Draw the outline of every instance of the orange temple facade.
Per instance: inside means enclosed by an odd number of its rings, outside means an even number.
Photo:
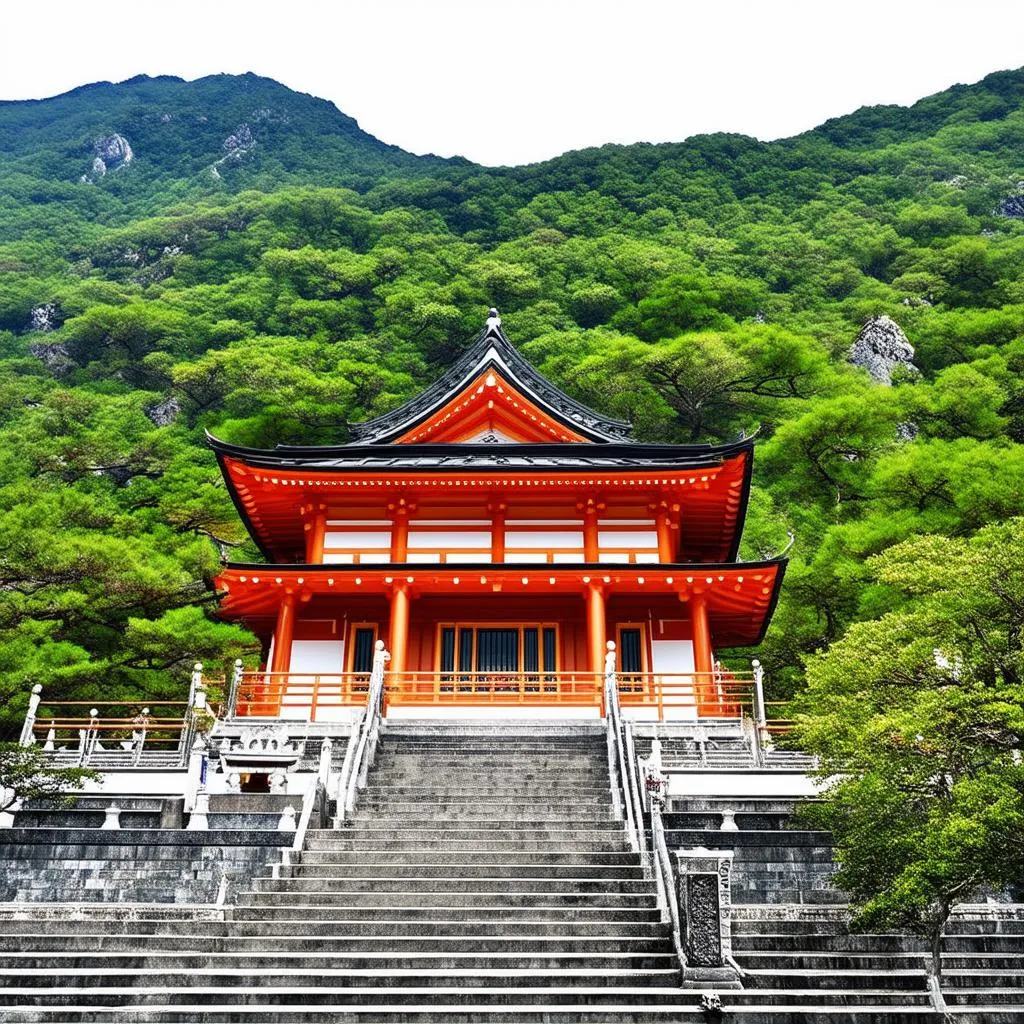
[[[237,695],[237,715],[334,721],[365,700],[377,640],[390,652],[385,699],[387,715],[602,715],[608,641],[613,641],[620,699],[624,712],[643,719],[733,715],[744,681],[719,667],[716,650],[756,645],[766,630],[785,570],[783,559],[742,563],[736,560],[749,488],[753,446],[749,439],[726,445],[658,445],[633,441],[629,425],[585,408],[540,376],[509,342],[493,312],[486,328],[452,368],[422,394],[397,410],[353,427],[353,441],[338,446],[249,449],[210,438],[236,506],[267,562],[227,565],[218,578],[222,617],[246,624],[264,643],[265,665],[245,676]]]

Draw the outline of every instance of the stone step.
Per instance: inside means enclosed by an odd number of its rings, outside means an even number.
[[[507,827],[511,822],[524,825],[555,822],[583,824],[593,827],[608,823],[614,827],[622,823],[614,817],[612,806],[590,805],[578,806],[538,803],[532,805],[468,803],[462,804],[437,804],[425,807],[423,803],[415,804],[391,804],[384,802],[375,805],[359,802],[350,820],[353,827],[362,827],[364,823],[373,827],[420,827],[443,823],[465,821],[474,823],[476,827]]]
[[[567,861],[562,864],[505,862],[489,863],[471,859],[433,863],[415,862],[405,864],[381,861],[375,858],[364,858],[361,863],[342,865],[335,863],[313,863],[304,857],[300,865],[280,871],[281,878],[320,879],[373,879],[385,874],[391,879],[430,878],[450,878],[453,873],[462,878],[520,879],[575,879],[640,880],[644,878],[642,868],[637,865],[620,866],[573,861]]]
[[[505,894],[509,896],[542,893],[553,896],[622,895],[651,896],[654,892],[654,882],[641,879],[619,879],[602,876],[580,877],[465,875],[458,865],[442,869],[448,873],[425,876],[397,876],[378,874],[374,876],[309,876],[304,873],[296,877],[256,879],[257,891],[268,895],[304,893],[332,897],[346,894],[427,893]]]
[[[460,851],[459,863],[469,866],[492,864],[511,867],[517,865],[533,869],[545,865],[560,867],[577,864],[597,868],[639,868],[640,862],[639,855],[632,852],[604,852],[597,850],[566,853],[552,853],[536,852],[511,860],[495,857],[493,851],[485,849],[464,849]],[[386,848],[358,851],[303,850],[297,862],[303,867],[319,868],[334,865],[347,865],[358,867],[369,864],[396,870],[418,865],[452,864],[451,858],[425,857],[422,851],[394,852]]]
[[[507,988],[511,989],[574,988],[659,988],[679,984],[679,970],[609,967],[531,966],[527,963],[504,967],[485,961],[478,965],[464,965],[455,957],[437,957],[431,966],[404,966],[402,962],[364,967],[344,965],[334,966],[318,965],[312,968],[271,966],[254,969],[237,969],[198,967],[178,971],[155,968],[128,969],[100,967],[66,968],[60,979],[63,989],[78,989],[80,999],[98,989],[162,988],[170,998],[178,995],[179,990],[218,988],[226,990],[300,987],[315,991],[323,988],[355,990],[385,986],[390,989]],[[0,970],[0,999],[6,999],[10,992],[51,989],[54,979],[51,969],[26,968],[19,976]]]
[[[54,977],[54,972],[72,972],[146,970],[167,972],[174,970],[244,971],[281,969],[322,970],[443,968],[456,970],[495,967],[523,969],[628,970],[676,970],[675,956],[664,952],[628,952],[611,950],[607,944],[602,950],[568,951],[560,949],[474,949],[370,950],[300,952],[161,951],[88,954],[78,950],[53,953],[23,952],[8,956],[0,973],[6,979],[29,975]]]
[[[128,1001],[135,1007],[198,1003],[207,1006],[225,1003],[239,1005],[271,1003],[298,999],[307,1005],[320,1003],[341,1006],[386,1004],[395,1008],[420,1004],[441,995],[434,986],[397,986],[384,984],[359,986],[341,985],[336,979],[327,979],[320,985],[260,985],[249,988],[233,985],[222,986],[197,984],[175,989],[145,985],[131,986],[97,985],[86,988],[31,986],[6,987],[2,993],[3,1005],[8,1007],[43,1005],[105,1008],[113,1002]],[[448,1005],[463,1006],[481,1003],[496,1006],[515,1004],[545,1007],[560,1005],[601,1005],[608,1001],[640,999],[645,1008],[655,1005],[675,1005],[682,995],[678,987],[581,985],[576,986],[526,985],[514,987],[462,986],[457,983],[444,986],[443,999]]]
[[[269,909],[292,908],[300,897],[322,908],[342,906],[354,911],[360,908],[391,907],[428,909],[434,907],[445,907],[457,899],[459,905],[467,909],[499,904],[509,910],[516,908],[578,908],[597,911],[617,910],[630,911],[645,909],[645,903],[653,903],[653,884],[650,894],[629,892],[621,893],[582,883],[580,889],[570,888],[552,889],[547,881],[531,888],[524,883],[512,891],[507,885],[453,890],[430,879],[427,888],[416,890],[409,887],[393,889],[353,888],[328,891],[295,889],[242,891],[238,893],[239,904],[250,906],[256,905]]]
[[[144,937],[147,949],[155,944],[161,947],[202,937],[218,942],[248,945],[253,941],[338,941],[344,943],[364,935],[446,943],[495,939],[517,942],[571,942],[579,939],[656,941],[668,937],[668,927],[658,920],[564,920],[533,920],[502,914],[465,921],[450,915],[421,919],[380,917],[373,921],[372,932],[367,929],[365,914],[358,917],[320,915],[317,919],[270,920],[246,911],[252,908],[232,908],[233,919],[229,922],[211,921],[182,922],[181,931],[168,931],[167,922],[130,919],[70,923],[61,931],[55,923],[47,933],[39,933],[39,921],[5,921],[0,943],[10,939],[40,942],[60,941],[60,949],[89,936],[97,941]],[[19,933],[13,930],[19,924],[27,926]]]
[[[481,834],[510,833],[523,838],[534,838],[530,833],[535,832],[553,836],[576,836],[602,832],[618,835],[623,831],[622,823],[611,819],[605,820],[588,819],[584,821],[568,823],[563,819],[554,818],[550,820],[527,817],[520,818],[486,819],[475,821],[461,829],[452,829],[447,821],[434,821],[429,818],[404,818],[399,821],[391,821],[380,817],[356,819],[344,827],[348,832],[365,836],[380,833],[399,836],[406,832],[413,838],[419,837],[426,838],[422,833],[457,834],[468,832]],[[310,834],[310,843],[314,844],[320,836],[316,834]],[[338,830],[321,830],[327,833]]]
[[[364,834],[348,837],[344,829],[330,833],[334,838],[315,841],[305,852],[345,853],[350,852],[421,853],[442,851],[464,858],[468,853],[479,852],[497,853],[510,858],[536,852],[572,856],[587,856],[599,853],[629,854],[628,843],[613,832],[604,833],[609,837],[602,842],[600,833],[566,833],[570,838],[559,838],[549,833],[532,831],[524,838],[520,836],[513,839],[486,838],[497,833],[458,829],[447,833],[435,831],[431,838],[416,838],[423,833],[405,834],[389,843],[384,833],[378,836]]]
[[[347,920],[373,921],[375,925],[382,920],[417,920],[437,923],[440,907],[445,913],[465,921],[492,921],[499,918],[509,923],[552,922],[600,922],[617,930],[634,922],[660,922],[660,913],[656,907],[648,908],[628,903],[624,906],[594,905],[592,896],[585,903],[565,901],[559,903],[541,902],[536,894],[528,894],[530,899],[520,904],[504,900],[487,903],[468,900],[464,897],[433,902],[398,902],[389,894],[381,894],[388,899],[377,904],[354,904],[349,899],[337,903],[297,904],[293,901],[268,905],[266,894],[251,894],[260,897],[260,904],[241,903],[232,910],[235,920],[254,920],[264,922],[268,925],[284,920],[329,921],[337,918],[342,909]]]

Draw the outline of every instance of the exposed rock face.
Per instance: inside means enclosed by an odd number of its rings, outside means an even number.
[[[243,123],[230,135],[223,141],[223,148],[229,152],[236,150],[245,149],[252,145],[254,138],[251,128],[248,124]]]
[[[1014,193],[1003,199],[994,212],[998,215],[1014,218],[1024,218],[1024,181],[1018,181],[1015,186]]]
[[[145,409],[145,414],[157,427],[164,427],[173,424],[181,413],[181,404],[175,396],[169,396],[160,402]]]
[[[913,362],[914,350],[902,329],[894,320],[885,315],[869,319],[859,333],[850,353],[849,361],[855,365],[865,368],[877,382],[891,386],[893,373],[899,367],[915,375],[919,372]]]
[[[60,308],[54,303],[47,303],[31,309],[29,317],[29,331],[48,332],[55,330],[62,322]]]
[[[62,376],[74,367],[74,362],[64,344],[60,343],[36,343],[29,346],[29,353],[34,357],[42,361],[48,370],[55,376]]]
[[[118,133],[113,134],[97,139],[94,145],[94,157],[91,170],[80,178],[81,183],[88,183],[96,181],[105,176],[108,171],[112,171],[129,165],[134,158],[134,153],[127,139]]]

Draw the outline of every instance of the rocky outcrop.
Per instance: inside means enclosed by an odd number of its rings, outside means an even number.
[[[996,215],[1013,218],[1024,218],[1024,180],[1016,182],[1013,193],[1002,200],[994,212]]]
[[[36,306],[30,311],[28,329],[37,332],[48,333],[60,326],[63,321],[61,311],[57,304],[52,302]]]
[[[223,141],[223,148],[230,153],[237,150],[250,148],[254,141],[254,137],[251,128],[248,124],[243,123],[230,135]]]
[[[884,315],[871,318],[864,324],[851,349],[849,360],[852,364],[865,368],[877,382],[891,386],[894,371],[901,369],[912,374],[919,372],[913,362],[914,350],[901,327],[890,317]]]
[[[80,177],[81,183],[92,183],[104,177],[107,173],[129,165],[134,158],[134,153],[127,139],[118,133],[114,133],[95,140],[94,146],[94,158],[90,171]]]
[[[215,162],[208,169],[211,175],[217,179],[221,178],[219,168],[229,161],[240,162],[255,144],[256,139],[251,127],[248,123],[242,123],[223,141],[222,145],[227,154]]]
[[[147,407],[144,411],[146,416],[158,427],[164,427],[172,425],[177,419],[181,412],[181,404],[175,396],[169,396],[154,405]]]
[[[35,358],[39,359],[54,376],[62,376],[74,368],[75,364],[66,346],[59,343],[38,343],[30,344],[28,351]]]

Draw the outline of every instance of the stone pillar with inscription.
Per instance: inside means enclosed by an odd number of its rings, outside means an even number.
[[[676,850],[679,906],[683,946],[687,961],[684,980],[687,985],[713,986],[725,988],[740,987],[740,981],[732,959],[731,936],[731,872],[734,853],[730,850],[714,850],[699,847]]]

